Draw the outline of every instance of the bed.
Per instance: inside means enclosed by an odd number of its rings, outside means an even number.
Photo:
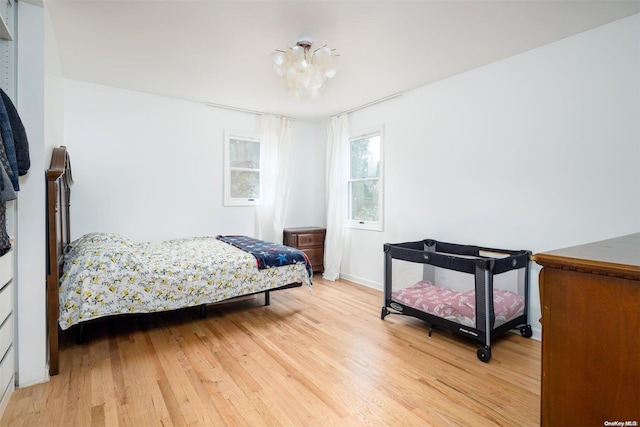
[[[50,167],[46,172],[47,189],[47,305],[50,375],[56,375],[59,370],[58,348],[59,331],[77,327],[81,338],[85,322],[118,315],[152,313],[194,307],[199,308],[202,318],[206,313],[206,305],[249,295],[264,294],[265,306],[270,304],[269,292],[306,285],[311,287],[312,273],[311,264],[304,253],[296,249],[243,236],[203,236],[159,242],[135,242],[119,234],[94,232],[71,241],[69,207],[71,185],[73,181],[69,155],[65,147],[57,147],[53,151]]]
[[[476,355],[480,361],[487,362],[491,359],[491,343],[494,338],[512,329],[518,329],[523,336],[532,337],[532,331],[528,321],[529,270],[531,252],[526,250],[505,250],[442,242],[431,239],[419,241],[384,245],[385,259],[384,303],[381,314],[382,320],[389,314],[409,315],[423,320],[430,324],[429,337],[434,328],[442,328],[470,338],[480,345]]]

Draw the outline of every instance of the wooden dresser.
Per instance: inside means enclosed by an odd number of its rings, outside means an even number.
[[[299,249],[306,253],[309,258],[313,268],[313,272],[323,272],[324,244],[326,229],[318,227],[304,227],[300,228],[288,228],[283,230],[283,239],[285,245]]]
[[[541,424],[545,426],[595,426],[618,425],[637,426],[640,421],[640,232],[621,237],[533,255],[533,260],[542,266],[539,279],[542,310],[542,345]]]

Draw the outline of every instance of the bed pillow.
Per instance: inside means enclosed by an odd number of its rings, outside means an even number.
[[[124,256],[128,258],[129,264],[139,264],[135,257],[137,245],[130,240],[117,234],[107,233],[88,233],[68,244],[63,256],[65,268],[65,273],[72,265],[79,265],[88,262],[92,262],[104,252],[118,254],[118,258]]]

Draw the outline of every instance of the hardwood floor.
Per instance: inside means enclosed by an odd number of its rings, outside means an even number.
[[[60,373],[48,382],[15,391],[0,422],[1,426],[163,426],[193,425],[212,426],[240,425],[259,426],[387,426],[455,426],[539,426],[541,343],[512,333],[493,343],[491,362],[482,364],[476,357],[477,346],[469,340],[436,330],[429,338],[427,324],[411,317],[391,315],[381,321],[382,292],[344,281],[329,282],[316,275],[312,292],[303,287],[271,293],[271,306],[263,307],[263,297],[209,308],[207,319],[199,319],[197,309],[99,322],[87,327],[85,345],[74,345],[72,336],[61,338]]]

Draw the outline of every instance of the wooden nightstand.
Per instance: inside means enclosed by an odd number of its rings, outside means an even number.
[[[283,239],[285,245],[299,249],[306,253],[312,265],[314,272],[323,272],[324,244],[326,229],[318,227],[302,227],[300,228],[289,228],[283,230]]]

